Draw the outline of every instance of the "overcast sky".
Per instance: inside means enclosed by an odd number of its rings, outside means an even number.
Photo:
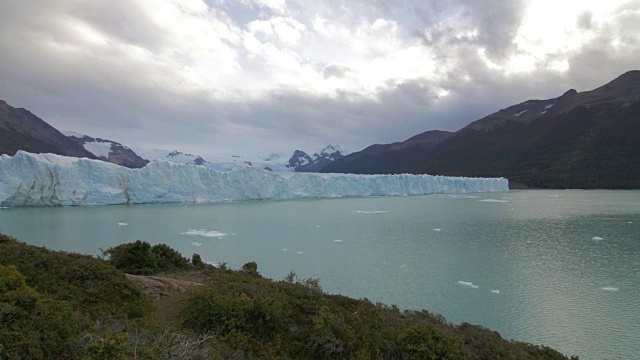
[[[487,0],[236,0],[0,0],[0,98],[17,107],[25,107],[59,129],[72,130],[133,145],[181,150],[204,155],[233,152],[244,155],[292,152],[296,147],[312,152],[331,142],[355,151],[374,143],[392,143],[430,129],[455,130],[494,111],[528,99],[557,97],[572,87],[582,92],[600,86],[628,70],[640,68],[640,1],[592,0],[535,0],[531,1]]]

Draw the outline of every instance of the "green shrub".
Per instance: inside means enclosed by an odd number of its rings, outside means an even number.
[[[188,259],[183,257],[182,254],[165,244],[158,244],[151,247],[151,251],[154,256],[156,268],[161,272],[164,271],[171,271],[181,269],[185,269],[189,267],[190,263]]]
[[[195,268],[204,268],[205,266],[205,265],[200,255],[196,253],[195,252],[192,256],[191,263]]]
[[[247,273],[248,274],[256,275],[260,273],[258,273],[258,268],[257,263],[252,261],[252,262],[245,263],[242,267],[243,272]]]
[[[446,337],[438,330],[432,327],[428,327],[423,325],[413,325],[406,328],[399,333],[397,340],[399,347],[399,354],[405,359],[420,359],[447,360],[468,359],[468,356],[462,352],[461,344],[451,337]]]
[[[152,275],[161,272],[181,269],[185,269],[189,267],[189,260],[185,258],[177,251],[164,244],[160,244],[152,246],[147,242],[138,240],[135,242],[122,244],[103,251],[103,255],[108,257],[108,261],[118,269],[124,272],[137,275]]]
[[[151,312],[152,307],[150,301],[145,298],[137,287],[126,278],[124,274],[105,261],[90,256],[53,251],[43,248],[25,244],[5,235],[0,234],[0,265],[15,265],[20,272],[26,276],[26,284],[41,294],[52,299],[66,302],[74,309],[95,318],[112,316],[130,318],[139,318]]]
[[[79,336],[80,321],[74,317],[70,306],[63,302],[53,300],[42,296],[26,284],[26,279],[13,264],[7,267],[0,265],[0,359],[38,359],[71,357],[76,349],[74,345]]]

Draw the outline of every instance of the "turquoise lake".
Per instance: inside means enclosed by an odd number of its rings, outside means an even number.
[[[101,249],[139,239],[154,243],[166,243],[188,256],[197,251],[206,261],[238,268],[248,261],[256,261],[261,275],[281,280],[291,269],[301,277],[319,278],[324,291],[396,305],[405,309],[424,309],[441,314],[452,323],[471,322],[499,331],[502,336],[553,347],[568,355],[578,354],[582,359],[632,359],[640,353],[640,191],[523,190],[504,193],[407,197],[347,198],[195,205],[191,204],[0,209],[0,232],[17,237],[21,241],[54,249],[98,255]]]

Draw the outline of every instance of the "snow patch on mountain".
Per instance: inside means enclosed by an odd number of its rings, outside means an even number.
[[[148,162],[128,147],[115,141],[92,137],[88,135],[79,133],[72,131],[62,131],[62,134],[84,147],[84,149],[88,151],[101,160],[132,168],[139,168],[144,167]]]
[[[176,150],[154,149],[136,148],[136,151],[149,160],[154,161],[167,161],[179,164],[191,164],[200,165],[218,171],[228,171],[236,169],[249,167],[278,172],[289,172],[293,170],[287,168],[286,158],[281,154],[273,153],[266,156],[255,156],[249,157],[231,153],[210,155],[205,157],[197,155],[186,153]]]
[[[201,166],[179,164],[166,161],[155,161],[140,169],[131,169],[98,160],[68,157],[50,154],[33,154],[18,150],[15,156],[0,155],[0,203],[1,207],[35,206],[97,205],[116,204],[220,202],[268,199],[323,198],[404,195],[420,195],[438,193],[462,193],[508,191],[508,181],[503,178],[472,178],[419,175],[374,175],[275,173],[252,167],[247,167],[221,172]]]
[[[97,157],[102,157],[107,159],[111,150],[112,143],[105,141],[92,141],[90,142],[86,142],[82,145],[85,149],[93,154]]]

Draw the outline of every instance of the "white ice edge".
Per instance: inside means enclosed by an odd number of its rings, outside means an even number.
[[[0,206],[6,207],[168,203],[209,203],[256,200],[279,200],[307,198],[360,197],[409,195],[450,194],[508,191],[508,180],[503,178],[475,178],[401,174],[395,175],[367,175],[300,173],[276,173],[254,168],[241,168],[225,172],[221,172],[195,165],[185,165],[168,162],[153,162],[141,169],[130,169],[98,160],[82,159],[49,154],[34,154],[20,151],[14,156],[0,155]]]

